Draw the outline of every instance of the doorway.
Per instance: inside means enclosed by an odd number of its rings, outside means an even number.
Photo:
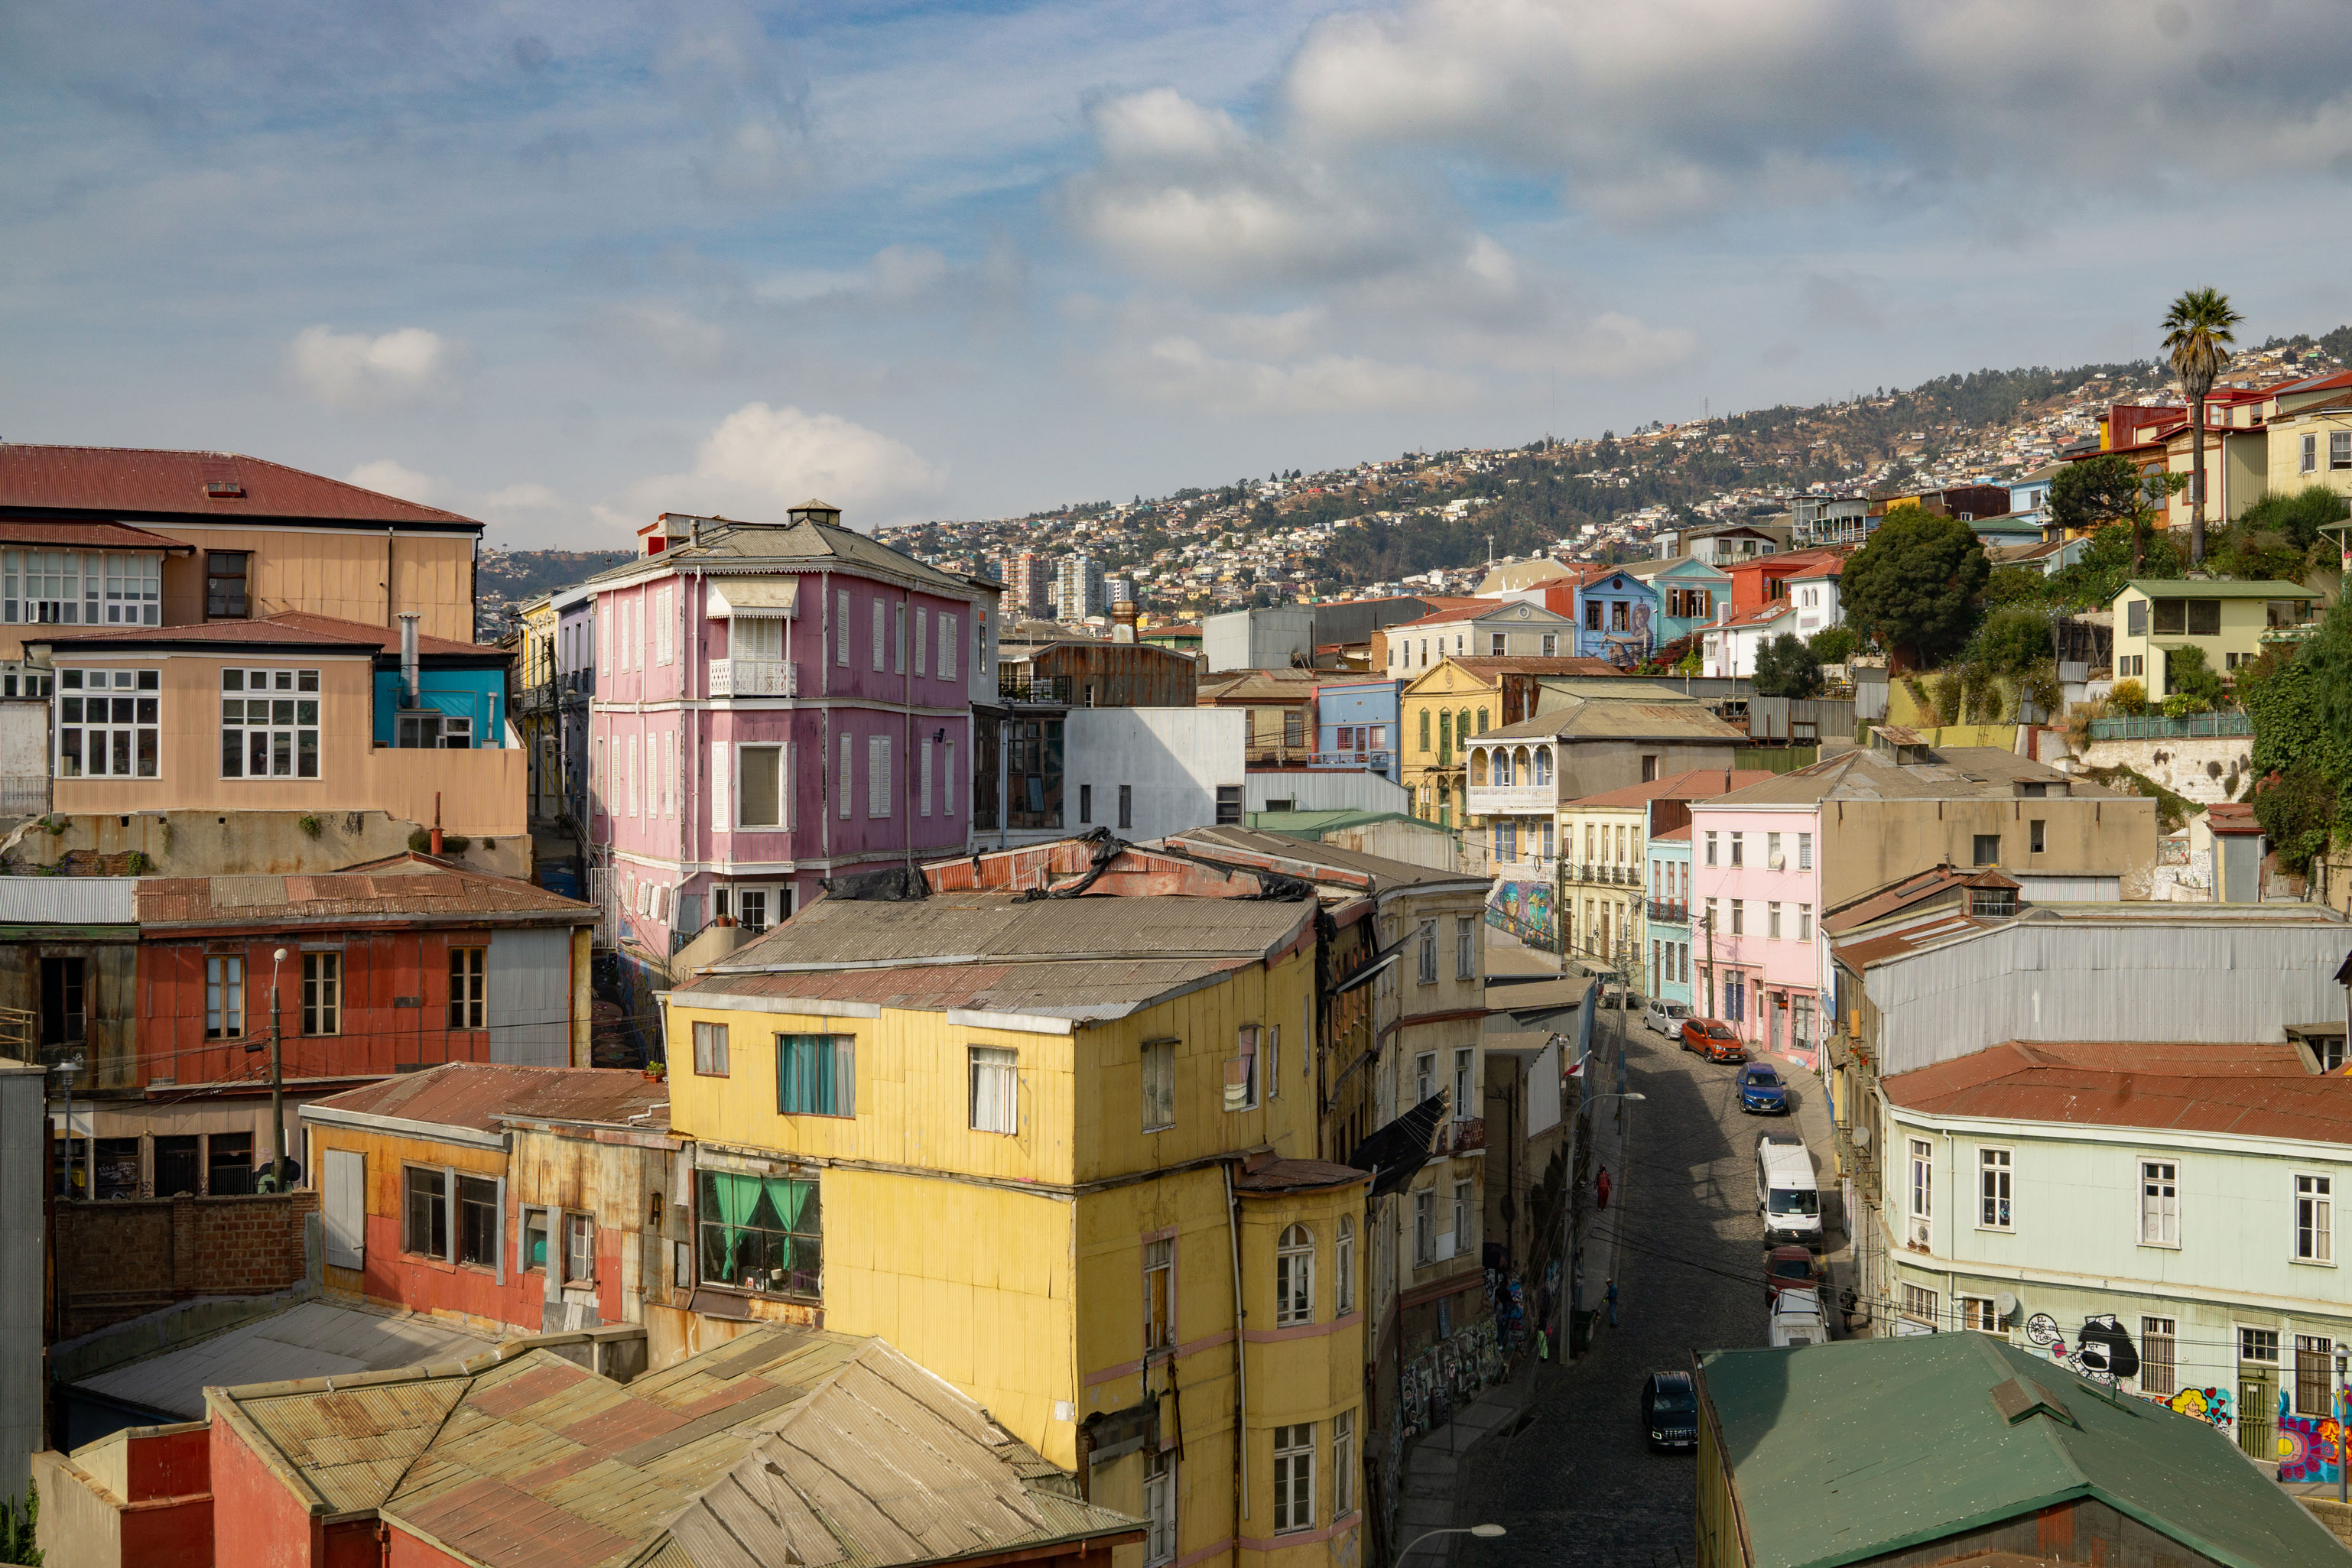
[[[86,1039],[87,1009],[86,960],[79,956],[44,956],[40,961],[40,1044],[47,1046],[79,1044]]]

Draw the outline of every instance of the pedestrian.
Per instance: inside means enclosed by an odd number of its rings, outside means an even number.
[[[1549,1337],[1545,1329],[1539,1327],[1537,1335],[1537,1347],[1539,1361],[1549,1362]]]
[[[1613,1329],[1619,1325],[1618,1312],[1619,1291],[1612,1276],[1606,1280],[1605,1298],[1610,1326]]]
[[[1599,1172],[1596,1183],[1596,1209],[1605,1209],[1608,1205],[1611,1189],[1611,1178],[1605,1167],[1601,1167]]]

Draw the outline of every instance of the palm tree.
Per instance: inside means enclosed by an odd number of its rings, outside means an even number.
[[[2169,352],[2169,362],[2193,404],[2195,455],[2190,536],[2190,565],[2201,565],[2205,551],[2205,402],[2216,378],[2228,361],[2227,348],[2234,341],[2232,329],[2243,319],[2219,290],[2208,287],[2189,290],[2174,301],[2164,319],[2163,347]]]

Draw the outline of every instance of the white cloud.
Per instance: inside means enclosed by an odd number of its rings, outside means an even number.
[[[902,443],[836,415],[754,402],[728,415],[698,445],[692,471],[645,480],[629,487],[626,512],[599,511],[616,522],[633,517],[632,528],[664,510],[726,516],[754,521],[782,521],[785,509],[814,496],[843,509],[845,524],[868,530],[878,524],[906,520],[912,504],[940,493],[943,475]]]
[[[299,331],[289,348],[288,363],[295,378],[316,397],[345,408],[368,409],[417,402],[437,392],[446,381],[456,356],[450,341],[423,328],[403,328],[372,338],[363,333],[340,334],[320,324]]]
[[[412,501],[421,505],[446,507],[452,498],[450,488],[444,481],[406,466],[393,459],[379,459],[359,464],[346,476],[347,482],[362,488]]]

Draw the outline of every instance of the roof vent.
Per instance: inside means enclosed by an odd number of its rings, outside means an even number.
[[[2010,1425],[2014,1426],[2033,1416],[2043,1416],[2071,1427],[2077,1425],[2066,1405],[2039,1383],[2019,1378],[2012,1378],[1992,1387],[1990,1392],[1992,1402]]]

